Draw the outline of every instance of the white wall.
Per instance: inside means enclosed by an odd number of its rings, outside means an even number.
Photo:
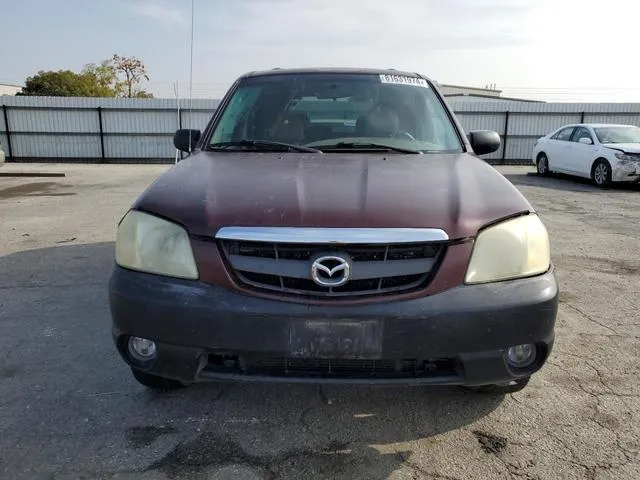
[[[10,85],[0,84],[0,96],[7,95],[12,96],[17,94],[17,93],[21,91],[22,87],[18,86]]]

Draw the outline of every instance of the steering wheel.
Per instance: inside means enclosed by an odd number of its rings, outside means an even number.
[[[408,132],[404,131],[400,131],[402,132],[397,132],[396,135],[393,135],[397,138],[400,138],[409,139],[413,141],[416,141],[416,139],[413,135]]]

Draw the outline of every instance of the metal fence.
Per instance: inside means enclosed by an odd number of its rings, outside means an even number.
[[[175,150],[172,143],[172,136],[177,128],[203,128],[218,104],[218,100],[199,99],[192,102],[182,101],[179,109],[175,99],[115,99],[93,98],[23,97],[6,97],[0,97],[2,112],[0,116],[0,139],[8,161],[21,162],[127,163],[165,163],[175,161]]]
[[[204,128],[219,102],[211,99],[194,99],[190,109],[187,101],[182,101],[180,109],[175,99],[133,99],[20,97],[1,96],[0,139],[8,161],[21,162],[138,163],[170,163],[174,161],[176,152],[172,144],[172,136],[177,128]],[[491,163],[515,164],[529,162],[535,139],[567,123],[620,123],[640,125],[640,104],[538,103],[504,101],[466,102],[457,99],[449,101],[467,132],[476,129],[488,129],[496,131],[502,136],[503,144],[499,151],[485,157]]]
[[[450,102],[466,132],[476,129],[487,129],[497,131],[502,136],[502,145],[499,151],[484,157],[492,163],[516,164],[530,162],[532,150],[536,139],[566,124],[573,123],[615,123],[640,125],[640,103],[540,103],[493,101],[485,103],[475,102]]]

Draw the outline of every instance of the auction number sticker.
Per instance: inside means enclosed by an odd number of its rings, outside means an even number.
[[[396,84],[408,85],[424,87],[425,89],[430,87],[425,79],[407,76],[391,74],[379,74],[381,83]]]

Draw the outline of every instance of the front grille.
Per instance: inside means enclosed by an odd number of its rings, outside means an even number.
[[[253,355],[226,355],[212,354],[208,356],[208,363],[203,370],[204,377],[208,373],[252,375],[283,377],[319,378],[398,378],[456,376],[461,374],[461,367],[455,359],[443,358],[422,360],[414,359],[382,359],[378,360],[350,359],[326,359],[279,357],[261,357]]]
[[[348,297],[397,293],[423,288],[434,274],[445,247],[444,242],[434,242],[362,245],[291,243],[280,243],[223,239],[219,241],[226,262],[240,283],[248,288],[309,297]],[[311,266],[314,259],[328,255],[338,255],[349,260],[351,272],[350,278],[345,284],[338,286],[321,286],[312,279]]]

